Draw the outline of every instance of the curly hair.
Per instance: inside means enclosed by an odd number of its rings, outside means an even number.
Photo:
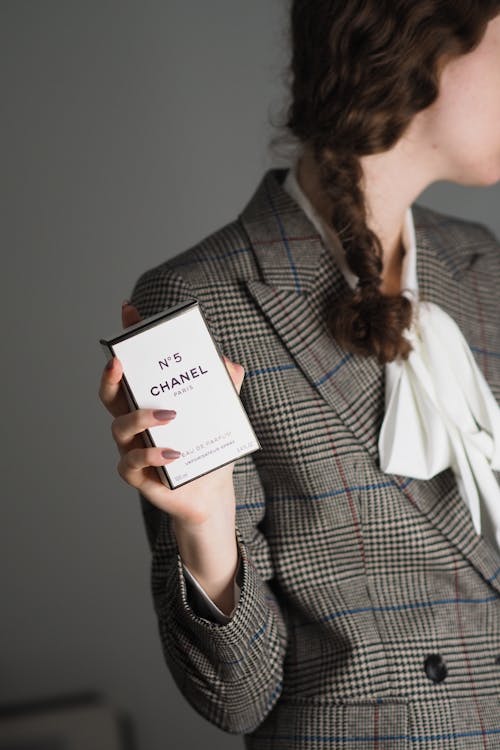
[[[403,334],[412,317],[412,304],[404,294],[385,294],[380,291],[382,268],[382,245],[376,234],[368,228],[363,189],[363,176],[359,157],[387,150],[400,139],[415,114],[431,105],[438,96],[440,72],[445,61],[474,49],[482,39],[488,22],[500,12],[500,0],[348,0],[291,0],[291,101],[287,107],[284,125],[288,135],[309,147],[317,165],[320,184],[331,205],[331,224],[341,239],[348,265],[358,278],[357,287],[338,299],[328,314],[327,325],[335,339],[347,350],[364,356],[375,355],[381,363],[408,356],[412,346]],[[281,140],[278,135],[270,143],[275,144]]]

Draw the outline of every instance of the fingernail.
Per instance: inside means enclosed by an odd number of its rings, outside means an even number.
[[[165,458],[178,458],[181,454],[180,452],[172,449],[166,449],[162,451],[162,456]]]
[[[130,305],[130,301],[128,299],[124,299],[122,302],[122,308],[128,305],[129,303]]]
[[[171,418],[176,416],[176,411],[174,410],[154,410],[153,413],[154,418],[160,420],[171,419]]]
[[[114,362],[114,358],[111,359],[107,361],[105,368],[107,370],[111,370],[113,366]]]

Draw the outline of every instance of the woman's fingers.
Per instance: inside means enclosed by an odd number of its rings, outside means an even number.
[[[223,354],[223,358],[229,373],[239,394],[244,379],[245,373],[245,369],[241,364],[233,362],[224,355]]]
[[[170,463],[176,460],[178,451],[170,448],[147,447],[149,448],[134,448],[122,454],[117,466],[117,470],[119,474],[125,482],[138,489],[144,488],[144,481],[151,482],[145,471],[149,467],[156,467]],[[163,484],[159,483],[158,477],[154,484],[164,493],[165,489]]]
[[[137,409],[128,413],[117,416],[113,421],[111,425],[111,429],[113,437],[121,452],[126,450],[134,444],[139,444],[134,440],[141,432],[150,427],[166,424],[175,418],[176,414],[174,410]]]
[[[102,372],[98,394],[100,399],[108,411],[115,417],[130,411],[127,400],[120,383],[123,373],[123,369],[120,361],[117,357],[113,357],[108,363],[112,368],[105,367]]]
[[[132,305],[127,301],[122,302],[122,323],[124,328],[127,328],[142,320],[142,319],[136,307]]]
[[[115,417],[130,411],[129,405],[120,383],[123,373],[123,369],[121,363],[116,356],[107,363],[111,365],[111,369],[105,367],[102,373],[99,389],[99,396],[102,402],[111,414]],[[122,305],[122,323],[125,329],[138,322],[142,319],[136,307],[125,301]]]

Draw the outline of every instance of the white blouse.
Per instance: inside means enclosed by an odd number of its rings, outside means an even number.
[[[406,251],[403,258],[401,283],[402,293],[413,302],[414,314],[412,324],[404,333],[414,347],[407,360],[397,359],[385,365],[385,413],[378,439],[379,458],[382,471],[426,480],[450,466],[453,470],[460,493],[469,509],[476,532],[487,538],[500,554],[500,488],[492,470],[500,470],[500,408],[476,363],[469,346],[455,321],[439,306],[432,302],[419,300],[416,266],[416,237],[411,207],[406,210],[402,239]],[[283,186],[301,207],[332,253],[349,286],[354,289],[358,279],[349,268],[338,242],[331,241],[332,231],[317,213],[298,183],[295,163],[289,171]]]

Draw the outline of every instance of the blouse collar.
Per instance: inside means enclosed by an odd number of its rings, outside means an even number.
[[[339,243],[333,241],[333,231],[323,220],[317,212],[299,184],[297,176],[298,170],[298,157],[290,167],[283,184],[284,189],[294,198],[318,232],[324,243],[332,252],[336,262],[351,289],[355,288],[358,278],[351,270],[348,265]],[[402,232],[402,242],[406,252],[403,258],[401,279],[402,289],[402,294],[413,300],[418,300],[418,283],[416,267],[416,236],[412,208],[407,207],[405,214]]]

